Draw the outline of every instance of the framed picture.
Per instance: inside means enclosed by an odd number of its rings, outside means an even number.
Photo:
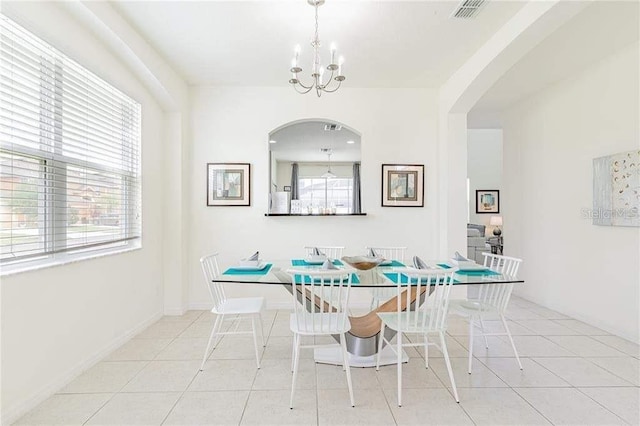
[[[499,190],[476,190],[476,214],[487,213],[499,213],[500,211]]]
[[[207,206],[250,206],[250,164],[246,163],[207,163]]]
[[[284,186],[284,188],[283,188],[285,192],[291,192],[291,186]]]
[[[416,165],[382,164],[382,207],[424,207],[424,165]]]

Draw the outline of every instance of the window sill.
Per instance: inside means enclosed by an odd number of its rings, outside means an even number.
[[[279,213],[265,213],[265,216],[282,217],[286,217],[290,216],[297,217],[312,217],[329,216],[327,217],[336,216],[366,216],[368,213],[347,213],[325,214],[301,214]]]
[[[66,265],[79,262],[86,260],[93,259],[135,251],[141,249],[142,245],[140,240],[122,246],[112,247],[93,251],[68,254],[61,258],[44,257],[41,259],[14,263],[9,265],[0,266],[0,277],[6,277],[39,270]]]

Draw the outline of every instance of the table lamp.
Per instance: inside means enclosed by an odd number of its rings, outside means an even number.
[[[500,225],[501,227],[503,223],[502,218],[502,216],[491,216],[490,221],[490,226],[494,226],[493,233],[494,236],[500,236],[502,232],[500,228]]]

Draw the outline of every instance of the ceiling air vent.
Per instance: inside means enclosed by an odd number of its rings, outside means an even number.
[[[486,0],[462,0],[458,5],[451,15],[452,18],[466,19],[470,19],[475,17],[478,13],[482,6],[485,4]]]
[[[338,124],[327,123],[326,125],[325,123],[324,130],[327,131],[337,131],[341,130],[342,126]]]

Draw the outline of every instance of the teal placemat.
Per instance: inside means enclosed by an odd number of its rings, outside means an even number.
[[[451,267],[451,266],[445,263],[439,263],[436,265],[444,269],[450,269]]]
[[[292,266],[317,266],[322,264],[314,263],[310,263],[306,261],[303,259],[292,259],[291,262]],[[344,265],[340,260],[336,259],[332,260],[333,265],[339,266],[343,266]]]
[[[264,268],[260,270],[240,269],[229,268],[222,274],[229,275],[264,275],[268,273],[272,267],[272,263],[268,263]]]
[[[384,274],[388,279],[397,284],[398,273],[384,273]],[[403,285],[408,283],[408,278],[405,274],[400,274],[400,281]],[[423,278],[421,282],[426,283],[428,279],[428,278]],[[412,283],[417,283],[417,279],[413,278],[415,279],[412,279]],[[458,283],[460,282],[454,279],[452,283]]]
[[[360,282],[358,276],[354,273],[351,274],[352,285],[355,284],[359,284]],[[300,275],[295,274],[294,277],[295,283],[300,283],[302,278],[301,275]],[[305,276],[305,283],[310,283],[311,281],[309,276]],[[316,282],[320,283],[320,280],[316,280]]]
[[[501,275],[500,273],[490,270],[486,270],[482,271],[457,271],[456,273],[460,275],[473,276],[484,276],[497,275]]]

